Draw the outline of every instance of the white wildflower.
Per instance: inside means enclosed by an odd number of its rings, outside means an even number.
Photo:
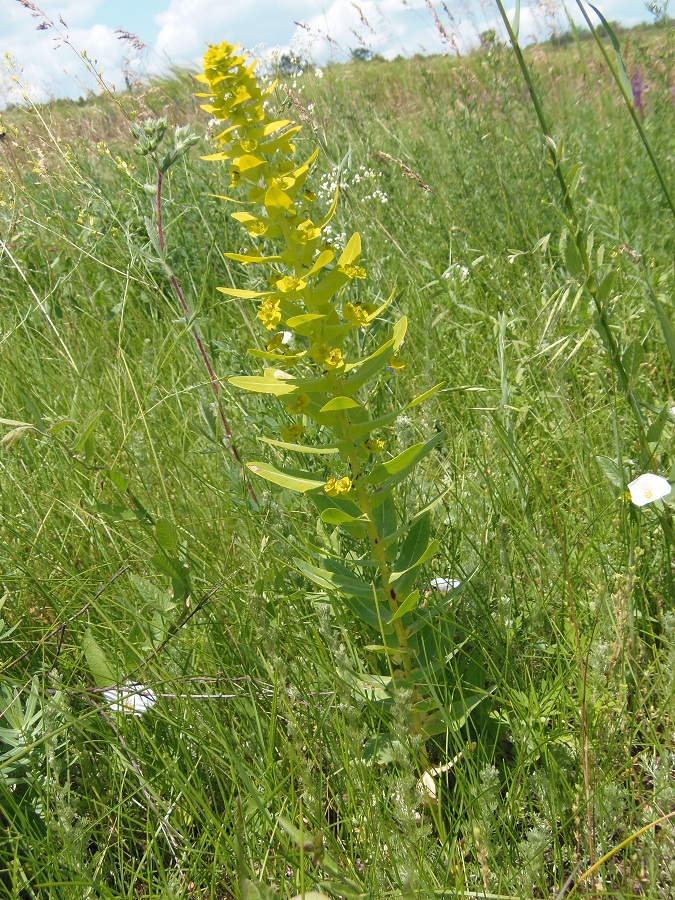
[[[324,73],[323,72],[321,68],[317,67],[318,68],[315,68],[314,74],[316,78],[320,79],[322,78]]]
[[[651,473],[646,473],[641,475],[629,484],[628,488],[632,502],[638,506],[643,506],[649,503],[660,499],[668,495],[671,491],[671,486],[667,480],[661,476]]]
[[[141,716],[155,705],[156,697],[152,690],[141,684],[133,682],[128,682],[120,687],[115,687],[104,691],[103,695],[110,705],[110,711],[119,712]]]
[[[430,582],[430,587],[433,589],[438,590],[441,596],[446,596],[448,592],[460,586],[461,582],[455,579],[433,578]]]

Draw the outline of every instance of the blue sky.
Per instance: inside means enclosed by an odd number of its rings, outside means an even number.
[[[322,64],[329,58],[347,58],[350,49],[362,43],[387,57],[446,50],[424,0],[359,0],[358,4],[349,0],[42,0],[33,0],[69,39],[76,51],[85,51],[102,68],[106,82],[124,87],[124,67],[132,73],[159,72],[170,63],[196,65],[207,44],[226,40],[252,48],[293,47]],[[38,102],[57,96],[79,96],[94,84],[74,49],[59,43],[52,29],[36,30],[43,18],[31,14],[21,0],[0,0],[0,54],[9,53],[20,71],[5,64],[5,73],[0,72],[0,106],[25,94]],[[474,43],[476,32],[497,23],[495,5],[489,0],[445,0],[455,22],[451,25],[439,1],[434,4],[445,27],[453,33],[461,50]],[[650,18],[642,0],[598,0],[597,5],[608,18],[630,25]],[[549,0],[529,3],[524,0],[521,15],[521,34],[544,35],[553,20],[545,11],[556,5]],[[135,34],[148,46],[140,55],[114,33],[119,28]],[[557,23],[566,22],[559,3]],[[57,21],[60,15],[68,29]],[[568,0],[571,9],[576,0]]]

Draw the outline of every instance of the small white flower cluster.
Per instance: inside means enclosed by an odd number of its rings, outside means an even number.
[[[347,236],[345,231],[338,231],[329,223],[324,227],[323,232],[326,237],[334,247],[345,248],[347,241]]]
[[[381,173],[361,164],[353,173],[350,179],[349,174],[344,174],[340,182],[329,172],[324,175],[317,189],[318,196],[324,202],[331,203],[338,185],[345,190],[367,182],[372,182],[381,177]],[[365,202],[374,201],[384,204],[388,203],[388,195],[377,186],[372,186],[369,191],[358,198]]]
[[[452,264],[443,272],[442,277],[446,279],[450,279],[457,280],[461,285],[470,277],[470,272],[467,267],[456,263]]]

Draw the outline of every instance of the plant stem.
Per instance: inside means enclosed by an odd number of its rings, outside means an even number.
[[[256,505],[258,501],[252,486],[247,476],[247,471],[239,453],[223,409],[219,391],[219,383],[206,351],[198,328],[193,325],[192,330],[199,352],[208,374],[210,383],[215,397],[220,420],[227,438],[228,445],[235,459],[242,471],[249,495]],[[163,229],[162,208],[162,198],[163,176],[162,172],[158,167],[157,175],[156,209],[159,246],[163,256],[165,251],[165,241]],[[163,259],[164,266],[171,284],[184,312],[187,323],[191,318],[192,314],[181,288],[174,274]]]

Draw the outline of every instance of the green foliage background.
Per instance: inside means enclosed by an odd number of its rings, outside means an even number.
[[[0,581],[4,592],[0,633],[0,891],[11,897],[262,897],[270,884],[288,898],[317,885],[335,896],[556,896],[566,879],[673,807],[675,622],[672,551],[657,510],[636,511],[624,498],[625,485],[637,472],[634,428],[560,238],[559,196],[513,54],[498,46],[459,61],[443,58],[354,63],[304,75],[275,101],[292,115],[308,117],[325,150],[320,171],[337,165],[344,185],[338,226],[361,234],[371,290],[410,317],[406,379],[392,380],[377,401],[385,413],[444,379],[446,390],[396,423],[401,448],[443,428],[448,433],[401,501],[411,511],[440,488],[450,489],[433,522],[442,550],[425,576],[468,580],[446,608],[457,644],[438,689],[452,696],[468,666],[487,697],[469,714],[470,698],[446,708],[450,735],[433,749],[433,763],[456,762],[438,782],[439,805],[429,810],[408,744],[405,705],[388,710],[357,680],[383,664],[363,649],[369,639],[286,564],[315,533],[316,511],[273,487],[254,508],[221,432],[200,358],[153,244],[153,174],[133,151],[128,120],[160,114],[205,133],[185,72],[133,94],[4,113],[0,155],[0,413],[9,436],[0,455]],[[675,401],[671,363],[650,309],[647,278],[672,319],[674,226],[647,157],[595,48],[587,43],[562,49],[544,45],[528,50],[539,90],[570,163],[583,163],[574,197],[585,224],[619,272],[611,300],[611,326],[622,347],[640,342],[633,383],[652,420]],[[165,221],[169,265],[183,286],[221,383],[228,420],[243,459],[259,459],[258,436],[271,430],[278,411],[265,400],[227,389],[228,376],[253,373],[245,351],[255,336],[251,309],[215,291],[218,285],[244,286],[242,271],[222,254],[240,250],[240,232],[214,195],[227,193],[218,170],[197,158],[211,149],[207,139],[167,175]],[[616,897],[675,897],[672,829],[664,824],[620,850],[579,892]],[[655,154],[667,169],[675,122],[671,93],[673,46],[668,30],[631,33],[625,57],[648,85],[643,122]],[[141,718],[106,712],[101,693],[106,671],[153,688],[158,703]],[[659,448],[669,467],[675,417],[665,410]],[[338,553],[337,536],[326,526],[316,540]]]

